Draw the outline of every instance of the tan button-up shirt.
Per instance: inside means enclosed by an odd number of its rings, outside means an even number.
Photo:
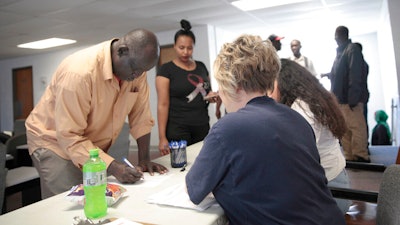
[[[95,148],[100,148],[100,157],[106,162],[107,166],[112,162],[113,158],[105,153],[117,138],[127,116],[129,121],[131,135],[136,139],[151,132],[154,121],[151,114],[149,102],[149,89],[146,73],[131,82],[123,81],[121,88],[112,71],[111,50],[111,40],[77,52],[64,59],[53,76],[51,83],[46,89],[41,99],[35,107],[26,121],[28,143],[30,155],[38,148],[48,148],[64,159],[71,160],[80,168],[89,157],[88,150]]]

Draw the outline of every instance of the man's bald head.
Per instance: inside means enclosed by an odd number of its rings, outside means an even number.
[[[122,80],[126,80],[130,81],[138,77],[155,66],[159,58],[160,50],[157,38],[154,33],[144,29],[137,29],[128,33],[121,38],[113,41],[111,48],[112,61],[113,73]]]
[[[122,43],[126,44],[130,51],[130,55],[134,57],[137,64],[143,65],[143,69],[148,70],[155,66],[158,60],[160,52],[159,44],[157,38],[153,32],[143,29],[136,29],[126,34],[122,39],[121,38]]]

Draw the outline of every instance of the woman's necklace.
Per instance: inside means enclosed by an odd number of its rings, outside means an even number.
[[[176,60],[175,63],[179,67],[183,69],[188,71],[196,69],[195,68],[195,64],[193,60],[189,60],[187,63],[181,62],[183,61]]]

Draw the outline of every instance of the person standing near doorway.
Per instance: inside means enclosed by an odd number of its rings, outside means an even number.
[[[335,39],[337,43],[337,54],[332,67],[331,72],[327,75],[331,81],[331,90],[336,96],[340,104],[340,109],[342,110],[348,129],[345,134],[341,139],[341,142],[346,160],[350,161],[365,162],[370,162],[367,146],[368,140],[364,113],[363,84],[365,83],[362,70],[364,61],[360,48],[349,39],[349,31],[347,27],[343,26],[336,27],[335,35]]]
[[[363,87],[362,92],[362,98],[364,105],[364,115],[366,123],[367,133],[367,138],[369,135],[368,116],[368,103],[370,95],[367,82],[368,78],[369,70],[369,65],[368,65],[363,56],[362,75],[362,79],[363,83],[362,86]],[[353,44],[356,44],[360,49],[362,53],[363,48],[361,44],[362,43],[357,42]]]

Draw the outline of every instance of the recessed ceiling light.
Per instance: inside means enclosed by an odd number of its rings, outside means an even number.
[[[60,46],[65,45],[72,44],[76,42],[76,40],[65,39],[59,38],[48,38],[50,39],[46,39],[28,43],[21,44],[16,47],[22,48],[39,49],[43,49]]]
[[[231,4],[240,9],[244,11],[249,11],[258,9],[267,8],[283,5],[291,4],[309,1],[310,0],[281,0],[277,1],[267,0],[239,0],[231,2]]]

